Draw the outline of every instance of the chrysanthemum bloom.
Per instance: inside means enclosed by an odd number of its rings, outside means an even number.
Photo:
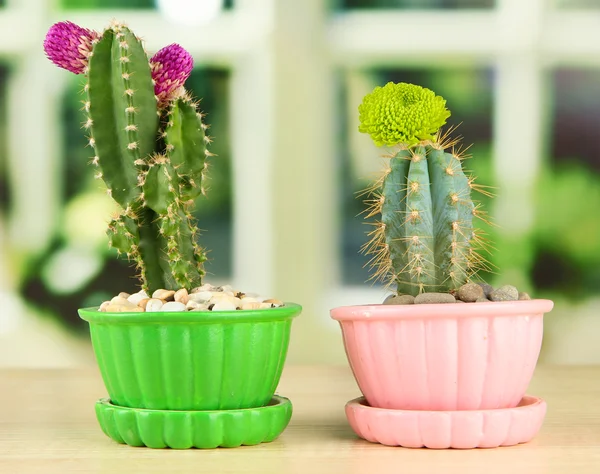
[[[181,89],[193,69],[193,60],[191,54],[177,44],[172,44],[161,49],[152,57],[150,61],[152,72],[152,77],[155,82],[155,94],[159,100],[159,105],[163,105],[173,98],[178,96]]]
[[[86,71],[88,63],[88,59],[91,53],[93,40],[99,35],[96,32],[79,26],[71,22],[66,21],[54,24],[49,30],[44,41],[44,49],[48,58],[55,64],[76,74],[81,74]]]
[[[392,146],[400,143],[408,145],[413,145],[423,140],[431,139],[451,114],[446,108],[446,101],[429,89],[406,83],[394,83],[390,82],[383,87],[377,87],[369,94],[365,96],[362,103],[359,107],[359,131],[370,135],[377,146],[385,145]]]

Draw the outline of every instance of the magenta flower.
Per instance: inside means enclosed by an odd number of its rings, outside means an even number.
[[[88,58],[92,49],[92,42],[99,35],[95,32],[81,27],[73,23],[67,21],[54,24],[49,30],[44,41],[44,49],[48,58],[55,64],[76,74],[84,73],[88,64]]]
[[[151,58],[150,62],[152,70],[152,77],[155,82],[155,94],[159,100],[159,105],[163,105],[173,98],[184,84],[193,69],[193,60],[191,54],[178,44],[172,44],[161,49]]]

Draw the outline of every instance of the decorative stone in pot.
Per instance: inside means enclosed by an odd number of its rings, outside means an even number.
[[[340,323],[348,361],[364,398],[349,401],[345,411],[355,433],[368,440],[394,446],[443,448],[497,447],[530,441],[541,427],[546,409],[545,401],[525,395],[539,356],[542,341],[543,315],[554,307],[550,300],[533,300],[508,285],[495,290],[488,285],[471,283],[479,269],[490,271],[491,265],[484,255],[491,248],[482,231],[474,225],[474,218],[489,222],[487,215],[471,197],[473,190],[490,196],[489,188],[476,184],[474,177],[465,175],[462,164],[465,157],[458,147],[458,140],[439,130],[449,116],[445,100],[431,91],[415,85],[389,83],[367,95],[360,107],[360,131],[369,133],[376,144],[390,146],[389,163],[381,179],[368,189],[366,218],[379,216],[369,242],[362,248],[370,256],[375,279],[397,288],[397,293],[380,305],[340,307],[331,310],[331,316]]]

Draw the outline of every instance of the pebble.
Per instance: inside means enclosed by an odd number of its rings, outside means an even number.
[[[184,304],[184,305],[188,303],[189,299],[188,291],[184,288],[180,289],[174,293],[174,299],[176,302],[180,302]]]
[[[283,306],[283,302],[279,300],[275,299],[266,299],[262,301],[264,302],[262,303],[268,303],[272,304],[273,307],[279,307]]]
[[[165,303],[161,300],[156,298],[151,298],[153,299],[149,299],[146,305],[145,310],[147,312],[155,312],[160,311],[164,304]]]
[[[200,292],[192,293],[188,295],[188,300],[192,300],[199,303],[208,302],[212,298],[213,294],[212,292],[208,291],[202,291]]]
[[[242,304],[247,303],[260,303],[257,298],[245,296],[242,299],[241,297],[241,302]]]
[[[174,312],[185,311],[186,307],[183,303],[174,301],[169,301],[164,304],[160,310],[162,312]]]
[[[143,311],[142,309],[137,306],[131,305],[127,305],[111,303],[112,304],[107,305],[105,309],[106,312],[136,312]]]
[[[196,302],[192,300],[191,300],[187,302],[186,307],[187,310],[193,310],[203,306],[201,303]]]
[[[485,297],[488,298],[489,298],[490,294],[494,291],[494,289],[491,285],[482,282],[477,284],[483,289]]]
[[[531,298],[529,294],[525,292],[519,292],[518,300],[531,300]]]
[[[237,308],[235,304],[229,301],[223,300],[214,304],[213,308],[212,306],[212,311],[235,311]]]
[[[145,309],[147,304],[150,299],[151,298],[145,298],[141,300],[137,303],[137,307],[138,306],[142,308]]]
[[[478,299],[484,296],[484,289],[479,285],[475,283],[467,283],[459,288],[457,293],[458,299],[464,302],[474,302]]]
[[[422,293],[415,297],[414,304],[434,304],[451,303],[455,303],[456,300],[452,294],[446,293],[433,293]]]
[[[241,308],[243,310],[253,310],[260,309],[262,303],[258,302],[246,302],[242,301]]]
[[[411,295],[390,295],[384,300],[383,305],[400,305],[415,304],[415,297]]]
[[[116,296],[111,299],[110,303],[118,305],[129,306],[136,306],[136,305],[130,302],[125,298],[121,296]]]
[[[105,301],[100,305],[99,310],[100,311],[106,311],[106,307],[112,303],[109,301]]]
[[[122,298],[127,299],[130,297],[130,294],[125,292],[120,292],[118,296]]]
[[[154,291],[151,298],[155,298],[160,299],[164,301],[172,301],[176,291],[163,289],[159,289],[155,291]]]
[[[258,304],[260,304],[260,308],[258,309],[263,309],[275,307],[270,303],[268,303],[262,302]]]
[[[493,301],[516,301],[519,297],[519,293],[516,287],[509,285],[504,285],[493,291],[490,295],[489,299]]]
[[[476,301],[476,303],[485,303],[490,302],[490,300],[484,296],[485,297],[478,298]]]
[[[147,294],[144,290],[142,290],[138,292],[131,295],[127,298],[128,301],[134,304],[139,306],[140,301],[144,300],[149,298]]]

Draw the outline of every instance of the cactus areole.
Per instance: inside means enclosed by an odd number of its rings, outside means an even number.
[[[388,166],[380,180],[367,190],[368,195],[366,217],[380,216],[363,251],[371,256],[372,278],[397,286],[398,293],[414,295],[424,292],[449,292],[466,283],[480,268],[487,268],[487,261],[478,251],[486,249],[486,242],[480,231],[473,226],[473,217],[486,218],[478,203],[471,199],[471,190],[487,193],[485,188],[475,183],[475,178],[464,173],[462,163],[464,157],[456,147],[458,141],[439,131],[450,115],[444,99],[430,90],[411,84],[390,82],[367,95],[359,107],[360,121],[359,131],[369,134],[376,145],[393,147]]]
[[[212,155],[206,147],[210,140],[197,105],[183,87],[192,69],[193,64],[190,54],[178,45],[170,45],[160,51],[150,60],[140,39],[122,23],[114,22],[100,34],[67,22],[60,22],[51,27],[43,45],[49,59],[57,65],[86,78],[84,108],[88,118],[83,127],[87,130],[90,148],[95,152],[90,162],[97,168],[96,176],[104,180],[109,194],[119,204],[121,211],[109,223],[107,231],[112,247],[135,263],[145,290],[191,288],[202,284],[206,255],[196,242],[198,230],[190,213],[194,200],[202,194],[207,165],[206,158]]]

